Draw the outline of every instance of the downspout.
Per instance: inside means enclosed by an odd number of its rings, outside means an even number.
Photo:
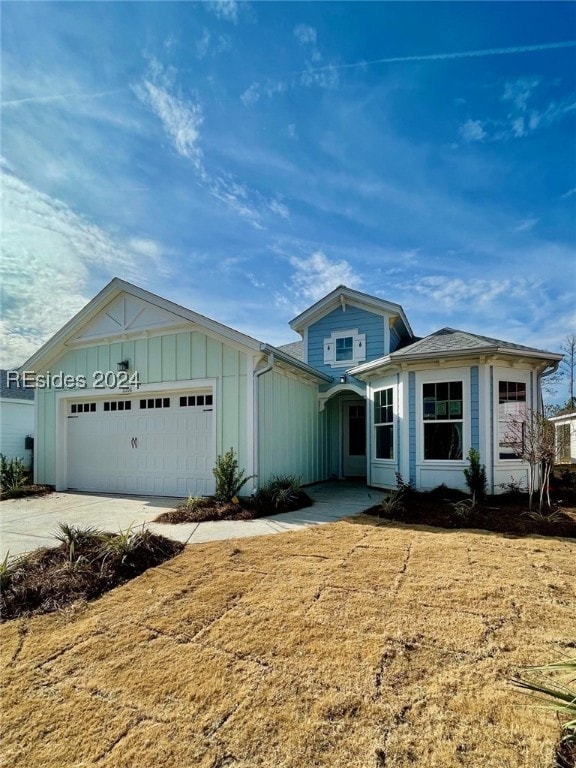
[[[259,382],[259,378],[273,369],[275,360],[273,352],[268,352],[267,364],[264,368],[254,371],[253,378],[253,384],[254,388],[253,393],[254,412],[253,435],[253,465],[256,476],[256,484],[254,487],[254,491],[258,489],[259,475]],[[261,350],[264,351],[264,345],[261,345]]]
[[[543,378],[552,375],[557,371],[561,361],[557,361],[547,370],[545,370],[539,374],[538,378],[538,382],[539,404],[542,414],[544,414],[544,405],[541,382]]]

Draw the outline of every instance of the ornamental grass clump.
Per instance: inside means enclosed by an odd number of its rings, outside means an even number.
[[[512,680],[513,684],[535,696],[545,707],[556,711],[562,721],[562,737],[556,751],[555,764],[559,768],[572,768],[576,763],[576,657],[562,661],[541,666],[530,667],[526,671],[526,675]]]

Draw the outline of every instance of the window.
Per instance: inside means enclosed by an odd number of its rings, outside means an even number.
[[[423,384],[424,455],[424,460],[461,460],[463,456],[463,388],[462,381],[427,383]]]
[[[92,403],[72,403],[70,407],[71,414],[76,414],[92,412],[96,412],[96,402]]]
[[[179,401],[180,407],[184,407],[207,406],[211,406],[213,403],[213,395],[189,395],[187,396],[180,396]]]
[[[337,362],[343,361],[347,362],[351,362],[353,358],[353,337],[351,336],[338,338],[336,339],[335,348],[335,358]]]
[[[170,398],[149,398],[145,399],[140,399],[140,409],[166,408],[170,407]]]
[[[393,388],[387,388],[387,389],[376,391],[374,395],[374,415],[375,437],[375,457],[381,459],[393,459],[394,455],[393,436],[394,436],[393,419]]]
[[[510,422],[512,419],[517,420],[524,421],[526,413],[526,382],[503,381],[499,381],[498,422],[499,456],[500,460],[511,460],[518,459],[519,457],[509,439]]]
[[[358,330],[335,331],[329,337],[324,339],[323,345],[324,349],[324,364],[333,367],[349,367],[358,364],[366,359],[365,347],[366,345],[366,338],[365,334],[360,334]]]
[[[124,411],[131,410],[131,406],[132,404],[130,400],[124,401],[105,401],[103,404],[103,410],[106,412]]]

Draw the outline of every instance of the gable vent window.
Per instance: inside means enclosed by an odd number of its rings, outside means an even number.
[[[132,403],[129,399],[125,401],[105,401],[103,404],[103,409],[105,412],[126,411],[131,410]]]
[[[328,338],[324,339],[324,364],[333,367],[345,368],[354,366],[366,360],[366,338],[365,334],[361,334],[357,328],[349,330],[334,332]]]
[[[96,412],[96,403],[94,402],[92,403],[75,403],[71,404],[70,409],[71,414],[78,414],[83,413]]]
[[[179,401],[181,407],[211,406],[213,403],[213,395],[189,395],[187,396],[181,396]]]
[[[140,409],[149,409],[170,408],[170,398],[149,398],[145,399],[140,399]]]

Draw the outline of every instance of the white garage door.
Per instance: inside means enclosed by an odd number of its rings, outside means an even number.
[[[69,489],[88,491],[176,496],[207,495],[214,492],[214,478],[212,472],[215,460],[213,421],[213,398],[210,393],[183,393],[75,401],[68,403],[68,448],[67,485]]]

